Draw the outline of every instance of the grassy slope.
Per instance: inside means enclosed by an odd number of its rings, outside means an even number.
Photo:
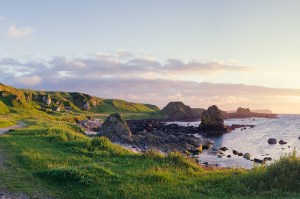
[[[46,103],[45,103],[42,98],[49,95],[52,101],[50,105],[51,109],[60,106],[62,110],[67,107],[71,107],[72,111],[77,112],[82,112],[86,108],[84,104],[87,103],[89,108],[89,111],[97,113],[112,113],[116,112],[129,113],[148,113],[156,111],[160,109],[154,105],[128,102],[123,100],[111,99],[105,99],[96,97],[81,93],[71,92],[65,92],[43,91],[38,91],[26,89],[17,89],[0,83],[0,114],[4,114],[7,113],[7,107],[23,108],[28,109],[38,108],[42,107],[46,107]]]
[[[83,135],[77,127],[69,123],[54,121],[31,120],[25,121],[30,125],[23,129],[17,129],[4,136],[0,136],[0,149],[6,152],[0,154],[5,161],[5,165],[0,166],[0,183],[15,192],[25,192],[35,197],[50,196],[61,198],[242,198],[299,198],[300,159],[293,156],[284,158],[279,162],[268,168],[259,168],[249,171],[233,169],[218,169],[208,170],[198,167],[193,160],[188,159],[181,155],[174,153],[164,157],[154,152],[149,152],[145,155],[135,154],[117,145],[112,144],[106,139],[100,138],[93,141]]]

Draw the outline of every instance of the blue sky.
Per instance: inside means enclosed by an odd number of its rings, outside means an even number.
[[[239,1],[235,0],[221,1],[209,1],[193,0],[182,1],[172,0],[160,1],[126,0],[122,1],[112,0],[108,1],[92,0],[61,1],[55,0],[48,1],[32,0],[21,1],[13,0],[8,1],[0,0],[0,58],[1,82],[20,87],[28,87],[38,89],[63,90],[77,90],[99,96],[113,98],[122,98],[132,101],[139,101],[157,104],[162,107],[170,100],[181,100],[195,107],[205,107],[214,102],[225,109],[232,109],[238,106],[247,106],[255,108],[269,108],[279,112],[300,112],[300,108],[292,111],[288,107],[300,105],[299,89],[300,81],[300,22],[299,1],[294,0],[282,1]],[[73,82],[80,82],[75,88]],[[196,89],[205,86],[201,92]],[[153,91],[152,85],[158,85]],[[263,88],[269,91],[259,92]],[[253,86],[259,86],[253,91]],[[232,90],[238,85],[238,89]]]

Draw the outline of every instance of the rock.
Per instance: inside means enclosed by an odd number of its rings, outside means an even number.
[[[46,102],[47,106],[50,106],[52,100],[51,99],[50,95],[48,95],[45,102]]]
[[[226,147],[221,147],[220,150],[223,151],[227,151],[229,149]]]
[[[114,113],[107,117],[104,122],[99,128],[97,135],[105,136],[109,138],[112,142],[123,143],[131,143],[132,141],[132,134],[127,124],[123,119],[119,113]]]
[[[239,152],[238,155],[239,156],[243,156],[243,153]]]
[[[254,158],[254,162],[262,164],[266,163],[265,162],[265,161],[260,159]]]
[[[222,158],[222,154],[218,154],[217,156],[218,158]]]
[[[231,158],[231,155],[227,155],[228,158]]]
[[[249,153],[245,153],[243,156],[245,159],[250,160],[251,156]]]
[[[283,145],[288,143],[287,142],[282,140],[281,141],[280,139],[279,144]]]
[[[217,106],[214,105],[210,107],[209,106],[208,110],[204,111],[201,117],[200,129],[204,132],[210,135],[215,135],[222,134],[228,132],[228,128],[225,126],[224,121],[222,116],[221,111]]]
[[[189,149],[191,150],[187,150],[193,155],[199,155],[200,154],[200,150],[198,149],[192,150],[194,149]]]
[[[189,119],[199,120],[199,119],[201,116],[204,109],[193,109],[189,106],[186,105],[182,102],[170,102],[160,111],[169,118],[171,119],[182,120],[191,120]]]
[[[56,107],[55,111],[58,112],[62,111],[61,110],[61,107],[59,106],[57,107]]]
[[[203,150],[208,150],[210,147],[210,145],[206,144],[205,143],[202,147]]]
[[[268,143],[269,144],[277,144],[277,140],[274,138],[269,138]]]
[[[270,157],[266,157],[265,156],[264,161],[271,161],[273,159]]]
[[[236,155],[238,155],[239,152],[235,150],[233,150],[233,154]]]

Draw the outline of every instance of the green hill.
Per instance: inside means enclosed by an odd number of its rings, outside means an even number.
[[[115,112],[130,113],[144,113],[153,112],[159,110],[157,106],[148,104],[136,103],[128,102],[123,100],[111,99],[105,99],[97,97],[82,93],[72,92],[68,92],[40,91],[25,89],[17,89],[13,87],[5,85],[0,83],[0,114],[4,114],[8,112],[9,107],[25,109],[33,110],[32,109],[43,111],[50,111],[58,112],[62,111],[71,112],[69,111],[76,112],[86,111],[98,113],[111,113]]]

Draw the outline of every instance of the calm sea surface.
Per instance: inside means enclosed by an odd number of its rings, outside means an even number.
[[[272,157],[273,160],[277,160],[282,156],[293,151],[295,148],[298,157],[300,154],[300,142],[299,138],[300,134],[300,115],[279,115],[279,118],[275,119],[254,118],[244,119],[233,119],[225,120],[225,124],[229,125],[236,124],[256,125],[253,129],[247,128],[246,130],[236,129],[236,130],[218,137],[210,137],[215,143],[212,150],[208,151],[205,149],[198,159],[202,162],[207,162],[211,164],[217,164],[224,167],[235,167],[252,168],[254,163],[239,156],[233,155],[232,150],[237,150],[238,152],[247,153],[247,152],[251,154],[251,159],[257,158],[262,159],[265,157]],[[215,151],[224,146],[229,149],[222,158],[218,158]],[[177,124],[184,125],[199,125],[200,122],[176,122]],[[277,138],[277,145],[269,145],[267,142],[269,138]],[[278,144],[281,139],[287,142],[287,144],[283,145]],[[226,155],[231,155],[231,158],[227,158]]]

